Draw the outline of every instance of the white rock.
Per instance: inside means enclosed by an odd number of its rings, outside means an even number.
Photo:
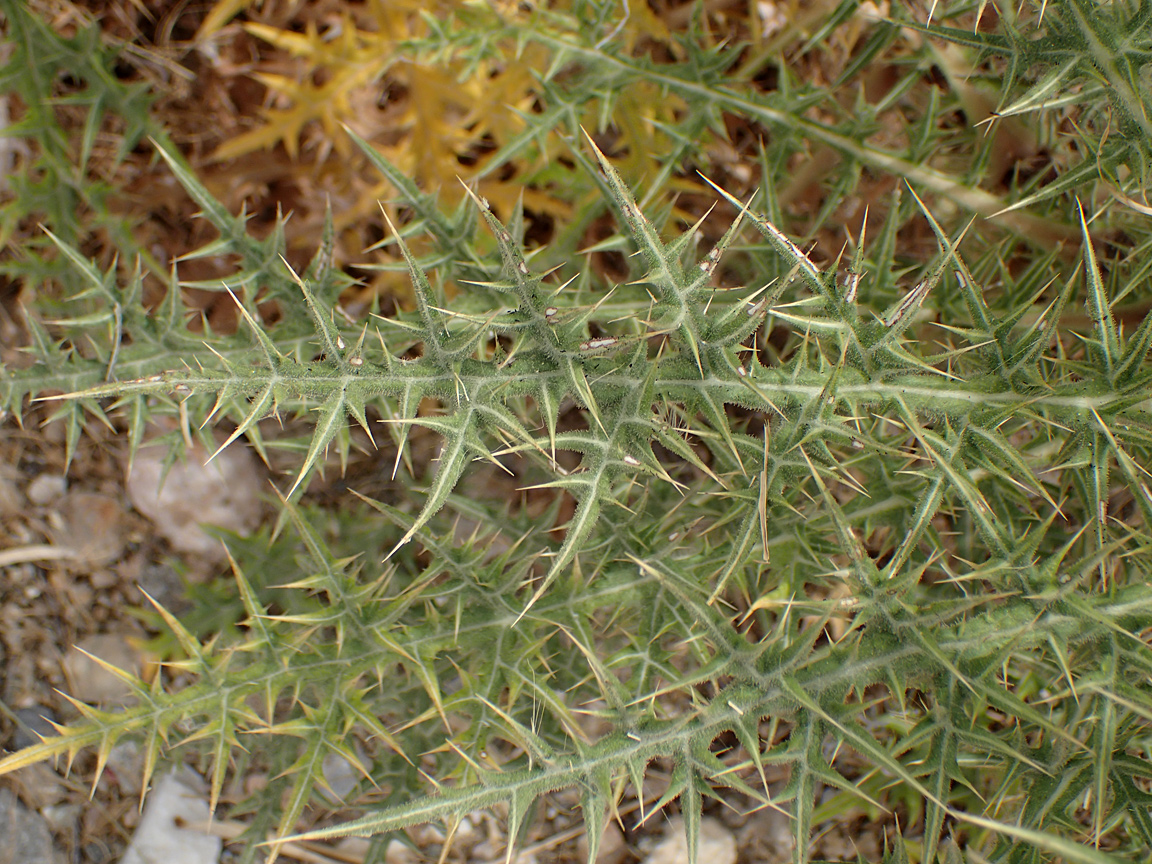
[[[221,838],[177,826],[177,819],[184,823],[207,823],[211,817],[207,802],[178,780],[173,773],[161,777],[147,796],[143,814],[129,847],[120,864],[217,864],[222,848]]]
[[[183,461],[176,461],[164,477],[165,451],[159,447],[142,448],[137,454],[127,482],[127,491],[134,506],[154,523],[158,531],[178,550],[222,560],[225,554],[220,542],[203,531],[200,525],[216,525],[245,535],[259,524],[263,508],[259,496],[264,490],[255,459],[242,445],[231,445],[209,462],[210,454],[198,445],[188,450]]]
[[[37,506],[44,506],[61,497],[67,491],[67,482],[64,476],[44,473],[36,476],[28,486],[27,495],[30,501]]]
[[[132,797],[139,797],[142,787],[144,764],[144,755],[136,741],[126,740],[117,743],[110,751],[107,758],[106,771],[110,770],[114,776],[121,794]]]
[[[64,522],[53,529],[52,534],[57,545],[71,549],[79,562],[86,567],[102,567],[115,561],[123,555],[124,508],[116,498],[96,493],[76,492],[66,496],[60,506],[60,515]]]
[[[322,769],[324,778],[336,803],[345,803],[363,774],[341,754],[330,752],[323,758]]]
[[[610,819],[606,823],[597,852],[596,864],[619,864],[628,855],[628,847],[622,831],[615,820]],[[587,861],[589,846],[587,836],[583,835],[578,839],[577,850],[577,861]],[[711,863],[700,859],[701,864]]]
[[[45,821],[40,815],[26,809],[9,789],[0,788],[0,860],[6,864],[59,864],[65,860],[55,846]]]
[[[393,839],[389,842],[385,852],[385,858],[386,864],[417,864],[421,857],[409,846],[398,840]]]
[[[93,658],[98,658],[115,667],[135,675],[139,675],[141,662],[139,653],[125,636],[117,634],[99,634],[86,637],[70,649],[63,659],[63,670],[69,683],[70,695],[87,703],[106,706],[122,704],[129,698],[132,689],[119,676],[105,668]]]
[[[737,847],[735,837],[721,822],[710,817],[704,817],[701,822],[699,844],[696,860],[702,864],[735,864],[737,856]],[[664,838],[644,860],[643,864],[686,864],[689,860],[683,820],[680,816],[669,822]]]

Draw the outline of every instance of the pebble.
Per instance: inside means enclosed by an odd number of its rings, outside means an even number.
[[[108,777],[114,780],[122,794],[131,797],[139,797],[143,787],[144,755],[136,741],[127,740],[119,742],[109,751],[105,770]]]
[[[42,808],[41,813],[50,830],[60,833],[68,832],[75,828],[82,815],[82,804],[75,802],[49,805]]]
[[[628,854],[628,848],[621,829],[615,820],[609,820],[604,829],[597,852],[596,864],[620,864]],[[578,841],[577,856],[579,861],[587,861],[588,851],[588,844],[587,837],[582,835]],[[704,864],[711,864],[703,859],[698,859]]]
[[[751,815],[745,823],[737,830],[738,844],[747,859],[765,864],[786,864],[793,860],[793,843],[792,823],[789,816],[777,809],[765,808]]]
[[[70,695],[84,702],[99,705],[121,705],[130,697],[131,689],[126,682],[87,655],[94,655],[109,664],[135,675],[140,674],[140,657],[124,635],[102,634],[84,638],[69,650],[63,661],[64,672],[69,683]]]
[[[14,479],[19,475],[11,466],[0,465],[0,514],[7,515],[17,515],[24,510],[23,495]]]
[[[83,565],[93,568],[109,564],[121,556],[123,549],[124,510],[119,501],[110,496],[87,492],[76,492],[65,497],[60,507],[63,524],[52,532],[57,544],[74,550],[77,558]]]
[[[67,482],[64,476],[45,473],[37,476],[32,480],[27,489],[27,496],[31,503],[37,506],[46,506],[63,496],[67,489]]]
[[[202,524],[220,526],[245,535],[259,524],[264,510],[259,497],[265,490],[255,458],[243,445],[231,445],[209,462],[210,455],[198,443],[164,473],[166,452],[162,447],[144,447],[137,453],[127,483],[127,491],[134,506],[154,523],[157,530],[179,551],[201,555],[216,561],[222,561],[226,558],[221,541],[200,529]]]
[[[735,837],[722,823],[711,817],[704,817],[701,821],[699,843],[696,860],[708,864],[735,864],[737,856],[737,847]],[[669,822],[664,837],[644,859],[643,864],[688,864],[689,859],[686,839],[682,817],[676,817]]]
[[[386,848],[385,857],[386,864],[418,864],[422,857],[408,845],[398,840],[392,839]]]
[[[137,585],[163,607],[174,614],[178,614],[189,607],[181,577],[174,568],[166,564],[149,564],[143,566],[134,579]]]
[[[331,794],[327,797],[333,798],[335,803],[340,804],[345,803],[364,774],[359,770],[342,755],[337,753],[328,753],[324,758],[322,764],[323,777]]]
[[[207,824],[211,816],[207,802],[172,773],[160,777],[148,795],[143,814],[121,864],[217,864],[222,850],[222,840],[218,837],[188,828],[179,827],[178,823]]]
[[[64,858],[55,846],[47,824],[39,814],[29,810],[20,803],[13,792],[6,788],[0,788],[0,840],[0,864],[63,864]]]

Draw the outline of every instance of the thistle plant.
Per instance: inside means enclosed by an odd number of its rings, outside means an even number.
[[[227,537],[235,591],[220,602],[211,633],[156,610],[177,643],[162,675],[148,683],[121,672],[137,700],[118,714],[87,706],[58,736],[0,760],[0,772],[94,747],[101,763],[117,740],[140,740],[148,775],[182,743],[205,760],[215,809],[230,774],[260,768],[269,786],[232,808],[245,817],[244,858],[274,857],[282,840],[389,835],[422,822],[442,822],[450,839],[468,813],[494,807],[506,817],[510,856],[542,799],[569,794],[579,801],[594,862],[604,825],[634,796],[643,818],[678,805],[693,854],[709,799],[783,808],[791,818],[795,861],[809,861],[811,837],[826,813],[914,802],[889,860],[1030,862],[1138,860],[1152,849],[1149,782],[1152,465],[1152,315],[1130,313],[1148,294],[1146,266],[1102,241],[1104,224],[1131,225],[1095,197],[1014,187],[1022,207],[993,225],[979,216],[1011,203],[924,161],[943,139],[933,114],[901,155],[861,142],[868,136],[801,117],[804,106],[831,102],[829,92],[752,98],[722,79],[729,62],[717,47],[696,45],[689,62],[660,69],[587,38],[562,43],[542,28],[535,33],[588,101],[611,72],[792,132],[761,149],[763,181],[746,196],[708,185],[714,209],[690,223],[624,178],[597,130],[568,138],[571,160],[619,228],[603,247],[628,252],[629,279],[606,286],[587,265],[526,244],[523,206],[498,210],[471,188],[449,214],[366,141],[347,134],[393,185],[409,217],[387,241],[410,274],[413,308],[354,322],[338,306],[347,278],[332,265],[332,220],[311,264],[297,273],[284,261],[282,231],[258,241],[207,190],[168,140],[153,145],[221,237],[201,255],[235,254],[240,269],[225,282],[244,325],[235,333],[190,333],[175,265],[162,307],[147,314],[140,300],[143,275],[100,270],[63,237],[47,235],[85,284],[81,299],[123,311],[121,330],[76,343],[28,314],[36,365],[0,378],[0,404],[18,414],[29,396],[51,399],[80,435],[85,410],[122,427],[134,452],[152,415],[171,411],[193,436],[217,427],[267,453],[281,417],[308,416],[312,434],[293,476],[278,486],[280,523],[253,538]],[[907,177],[833,249],[820,233],[837,204],[823,205],[806,236],[789,230],[778,191],[793,154],[813,145],[839,153],[829,193],[854,191],[863,171],[901,171]],[[307,499],[311,480],[367,447],[397,481],[387,495],[361,496],[334,513]],[[1084,34],[1060,83],[1079,73],[1099,21],[1075,3],[1046,10],[1045,22]],[[340,754],[363,778],[335,820],[322,764]],[[1059,112],[1019,70],[1007,115]],[[927,31],[1048,63],[1015,44],[1010,20],[1000,42],[940,27],[942,9]],[[920,224],[932,243],[921,261],[900,258],[899,234]],[[1143,17],[1110,6],[1130,43],[1143,37]],[[865,44],[875,57],[898,37],[887,22]],[[409,245],[417,231],[431,236],[436,252],[419,258]],[[432,465],[412,456],[429,434],[438,442]],[[872,104],[854,121],[864,125],[884,113]],[[260,311],[271,300],[279,310],[273,326]]]

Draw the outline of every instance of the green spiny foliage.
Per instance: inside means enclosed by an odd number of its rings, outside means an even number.
[[[54,738],[0,761],[0,771],[132,736],[143,742],[149,772],[175,744],[195,744],[209,764],[215,806],[229,770],[264,769],[270,786],[249,802],[248,859],[269,830],[290,836],[308,805],[325,801],[324,757],[332,752],[363,768],[364,817],[305,835],[382,834],[432,820],[451,826],[479,807],[506,806],[512,839],[546,793],[578,792],[593,842],[627,786],[642,792],[651,762],[668,766],[671,780],[646,813],[678,798],[693,849],[705,798],[733,794],[790,809],[799,861],[806,861],[821,788],[837,801],[884,808],[905,794],[922,808],[921,861],[959,860],[945,823],[967,830],[969,848],[996,862],[1135,860],[1152,848],[1149,813],[1150,595],[1152,315],[1126,333],[1114,311],[1119,293],[1149,294],[1139,264],[1100,259],[1088,203],[1045,218],[1080,247],[1074,267],[1042,254],[1021,272],[992,249],[969,261],[958,249],[974,228],[946,231],[917,193],[950,194],[965,207],[988,200],[919,169],[894,196],[878,238],[856,237],[838,264],[821,265],[785,230],[770,181],[752,202],[715,192],[735,217],[715,247],[698,250],[695,229],[650,212],[591,139],[572,149],[621,227],[617,245],[633,253],[633,278],[608,293],[580,275],[569,283],[548,276],[525,248],[522,210],[499,216],[478,196],[450,217],[361,142],[438,244],[434,259],[414,260],[401,227],[393,242],[411,273],[416,309],[352,325],[335,311],[342,282],[325,238],[310,268],[296,275],[283,262],[280,234],[258,242],[204,188],[163,138],[156,147],[222,237],[198,254],[238,254],[241,268],[228,282],[246,326],[235,335],[189,332],[174,270],[164,308],[146,315],[137,277],[123,287],[58,235],[48,235],[85,284],[83,300],[120,311],[130,344],[95,334],[84,353],[29,315],[36,366],[0,378],[0,405],[17,412],[26,396],[59,390],[103,417],[118,411],[135,448],[148,417],[169,407],[203,428],[217,421],[264,448],[264,417],[312,412],[313,438],[283,496],[285,531],[230,541],[236,587],[212,634],[158,611],[180,648],[164,688],[132,679],[137,704],[115,715],[78,705],[83,718]],[[848,135],[731,93],[698,62],[678,77],[583,46],[588,63],[676,87],[810,136],[873,170],[911,170],[913,154],[881,154]],[[331,448],[347,455],[360,425],[395,474],[411,474],[422,491],[327,514],[299,499]],[[933,258],[904,267],[894,260],[894,236],[918,212],[937,238]],[[501,471],[549,500],[543,516],[474,490]],[[426,478],[407,450],[422,428],[442,442]],[[261,288],[280,306],[279,323],[266,325],[254,300]],[[717,273],[727,263],[757,278],[723,289]],[[762,778],[784,765],[790,782],[771,791]],[[783,349],[767,341],[774,327],[788,334]],[[1080,300],[1090,324],[1074,323]],[[889,860],[909,860],[901,842]]]
[[[32,215],[49,222],[67,242],[77,243],[87,231],[97,228],[111,232],[119,244],[128,245],[128,227],[108,215],[109,184],[88,178],[87,169],[103,123],[114,116],[123,126],[115,162],[136,147],[149,130],[148,110],[153,98],[146,85],[121,83],[111,71],[117,51],[103,44],[99,26],[91,23],[71,38],[61,38],[20,3],[3,2],[0,7],[7,25],[6,40],[13,48],[0,72],[0,92],[17,95],[24,106],[24,117],[4,130],[5,137],[34,139],[39,147],[32,164],[5,179],[13,192],[0,217],[0,246],[10,243],[20,221]],[[53,110],[64,105],[87,110],[78,153],[70,152],[68,138]],[[54,87],[58,78],[66,74],[75,82],[71,92],[61,99]],[[28,266],[15,266],[9,262],[0,272],[12,276],[28,273]],[[51,275],[67,280],[70,276],[66,267]],[[80,223],[82,215],[95,222],[92,226]]]
[[[1137,635],[1150,624],[1146,547],[1138,528],[1108,515],[1108,470],[1120,471],[1132,489],[1135,524],[1145,527],[1152,501],[1139,465],[1148,463],[1147,324],[1125,340],[1110,320],[1097,263],[1086,251],[1087,301],[1099,314],[1082,362],[1045,359],[1045,322],[1015,327],[987,306],[980,283],[942,233],[939,254],[904,300],[880,316],[862,313],[852,296],[868,257],[859,245],[846,280],[822,271],[769,221],[745,209],[720,246],[697,258],[682,237],[665,243],[599,151],[594,151],[640,261],[633,318],[609,320],[534,274],[510,231],[477,201],[500,247],[503,273],[483,287],[505,301],[482,316],[446,311],[424,272],[413,266],[417,313],[373,323],[373,340],[337,324],[302,277],[299,306],[312,311],[320,360],[281,351],[245,307],[259,364],[237,350],[198,367],[88,388],[82,398],[181,399],[191,417],[232,416],[241,435],[274,410],[316,405],[316,431],[294,490],[353,419],[365,426],[372,404],[394,429],[430,427],[444,442],[420,511],[372,503],[394,533],[381,532],[388,563],[380,575],[333,552],[295,506],[285,503],[302,547],[299,610],[270,617],[243,571],[235,571],[247,615],[244,640],[208,648],[168,617],[199,683],[171,694],[138,685],[140,706],[117,716],[87,710],[89,723],[8,760],[8,766],[143,731],[153,760],[179,723],[198,719],[190,739],[212,742],[215,799],[241,732],[261,730],[301,742],[277,787],[292,790],[276,830],[288,834],[309,799],[325,752],[352,754],[351,730],[376,736],[380,780],[416,760],[439,717],[462,753],[511,747],[524,755],[497,769],[469,759],[440,759],[442,795],[407,802],[312,836],[382,832],[504,801],[514,827],[545,791],[577,787],[593,820],[611,806],[617,777],[640,781],[651,759],[668,758],[687,815],[717,782],[765,799],[709,747],[723,731],[738,734],[752,778],[767,758],[793,763],[793,781],[774,801],[795,801],[798,849],[806,847],[808,806],[818,783],[852,789],[826,760],[827,739],[849,746],[925,798],[929,849],[947,815],[1076,860],[1107,860],[1059,838],[1073,802],[1091,789],[1117,814],[1138,803],[1124,752],[1142,729],[1148,651]],[[445,543],[442,511],[470,512],[452,493],[470,464],[515,457],[578,504],[558,546],[529,524],[501,551],[489,526],[461,544]],[[716,290],[711,273],[744,219],[755,225],[792,276],[765,290]],[[959,758],[964,752],[994,757],[1029,801],[1021,823],[983,818],[954,805],[972,783]],[[954,348],[932,356],[906,338],[921,306],[946,288],[963,293],[972,313]],[[897,699],[916,688],[934,701],[901,740],[879,742],[866,723],[865,690],[881,683]],[[770,313],[807,335],[789,362],[767,366],[744,344]],[[1057,663],[1070,689],[1056,705],[1036,706],[1002,681]],[[578,711],[598,699],[616,731],[596,741],[583,740]],[[719,597],[740,597],[765,629],[750,642]],[[792,726],[785,746],[763,753],[757,726],[767,716]],[[376,718],[425,717],[420,736],[401,740]],[[839,641],[829,642],[797,612],[851,623]],[[575,403],[588,419],[585,429],[560,429],[560,406]],[[767,418],[758,434],[729,418],[732,405]],[[805,599],[803,585],[844,588],[843,599]],[[1013,716],[1021,730],[990,730],[988,715]],[[893,529],[878,550],[862,546],[881,524]],[[775,548],[790,560],[780,575],[765,565]],[[670,689],[688,700],[677,708],[651,699]],[[963,535],[950,555],[940,519]],[[1036,794],[1074,769],[1082,781]],[[561,451],[580,454],[577,470],[560,469]],[[444,409],[421,417],[414,408],[431,397]],[[1063,289],[1042,316],[1058,322]],[[291,693],[291,719],[277,716],[277,703]],[[1101,736],[1118,742],[1105,752],[1084,742]],[[709,680],[716,695],[703,699],[691,686]],[[398,356],[418,342],[418,360]]]
[[[1061,110],[1070,105],[1084,106],[1083,113],[1076,118],[1077,138],[1086,158],[1058,179],[1038,189],[1023,189],[1027,194],[1013,206],[1020,209],[1063,194],[1088,181],[1105,180],[1122,199],[1143,198],[1151,165],[1152,130],[1147,65],[1152,49],[1152,9],[1145,3],[1096,3],[1089,0],[1070,0],[1066,2],[1006,9],[994,33],[946,25],[950,10],[944,10],[944,17],[919,29],[974,52],[973,66],[981,68],[981,77],[993,75],[1002,99],[992,115],[998,121],[1028,114],[1041,114],[1046,124],[1062,119]],[[958,4],[956,13],[965,14]]]

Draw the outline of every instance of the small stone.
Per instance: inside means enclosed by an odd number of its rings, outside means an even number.
[[[765,864],[784,864],[793,860],[792,850],[794,845],[791,820],[788,815],[777,809],[766,808],[751,814],[746,823],[737,829],[738,845],[747,860],[761,862]]]
[[[40,815],[27,809],[16,798],[12,791],[6,788],[0,788],[0,864],[63,864],[63,857],[56,848],[46,822]]]
[[[138,675],[140,670],[140,657],[124,636],[106,634],[87,637],[67,652],[63,662],[64,671],[69,683],[71,696],[91,704],[115,705],[124,703],[132,691],[127,683],[92,658],[89,654],[131,674]]]
[[[498,844],[490,840],[487,840],[475,845],[471,851],[471,860],[476,861],[492,861],[497,859],[500,854]]]
[[[505,843],[488,840],[473,847],[468,857],[470,861],[488,864],[503,864],[507,859],[507,849]],[[539,864],[539,859],[534,852],[522,853],[513,848],[512,864]]]
[[[626,841],[618,824],[610,819],[605,826],[597,852],[596,864],[621,864],[628,852]],[[577,845],[577,860],[586,861],[589,849],[586,835],[581,835]],[[706,859],[697,859],[703,862]]]
[[[50,830],[58,832],[70,832],[77,824],[81,815],[81,805],[77,803],[64,803],[44,806],[41,811],[43,817]]]
[[[93,589],[102,592],[106,591],[119,583],[119,576],[115,571],[108,569],[97,569],[89,574],[89,581]]]
[[[264,489],[254,457],[241,445],[230,446],[209,461],[210,455],[198,444],[188,450],[183,461],[176,461],[164,475],[165,454],[161,448],[144,448],[137,453],[127,484],[128,494],[134,506],[154,523],[158,531],[179,551],[203,555],[214,560],[224,560],[225,555],[220,541],[202,530],[200,525],[216,525],[245,535],[259,524],[263,510],[260,495]]]
[[[0,466],[0,514],[7,515],[14,515],[20,513],[24,508],[23,496],[15,481],[19,474],[10,466]]]
[[[136,580],[138,586],[164,608],[177,615],[189,605],[187,601],[181,576],[174,568],[166,564],[147,564],[140,571]]]
[[[116,499],[109,496],[93,493],[80,492],[68,495],[60,507],[63,523],[54,533],[57,544],[74,550],[79,561],[89,567],[99,567],[110,563],[120,557],[123,550],[123,532],[124,510]]]
[[[73,791],[63,777],[47,762],[39,762],[21,767],[18,777],[18,786],[23,804],[31,810],[39,813],[47,820],[50,831],[56,831],[57,827],[53,822],[52,815],[55,811],[51,809],[71,800]],[[2,822],[0,822],[0,841],[4,836]],[[0,853],[0,863],[4,860]]]
[[[701,821],[697,861],[713,864],[735,864],[737,856],[737,849],[735,837],[722,823],[711,817],[704,817]],[[644,860],[643,864],[688,864],[689,858],[682,816],[669,821],[665,836]]]
[[[118,743],[109,751],[105,770],[110,779],[114,779],[119,789],[124,795],[134,797],[139,796],[142,790],[144,766],[144,755],[135,741],[123,741]]]
[[[65,494],[67,487],[66,478],[60,475],[48,474],[40,474],[32,480],[27,489],[27,497],[35,506],[45,506],[55,501]]]
[[[470,847],[476,844],[481,837],[480,833],[477,829],[474,821],[477,815],[473,814],[468,816],[464,816],[459,823],[454,838],[454,846],[458,848],[463,847]]]
[[[122,864],[217,864],[222,848],[222,841],[217,837],[183,825],[209,824],[211,815],[206,801],[171,773],[161,777],[148,795],[143,815],[127,851],[121,860]]]
[[[419,861],[421,856],[413,850],[410,846],[405,844],[398,840],[391,840],[386,848],[385,855],[386,864],[415,864]]]
[[[362,773],[343,756],[337,753],[329,753],[323,758],[322,767],[323,776],[337,803],[345,803],[362,776]]]

